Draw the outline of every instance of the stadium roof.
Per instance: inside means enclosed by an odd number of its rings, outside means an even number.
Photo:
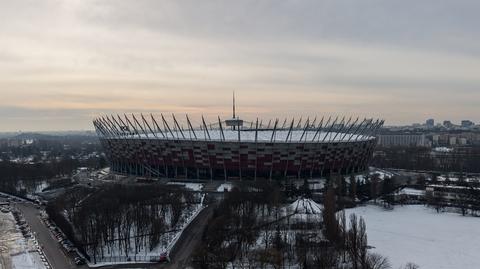
[[[334,142],[366,140],[374,138],[366,135],[365,136],[346,133],[330,132],[317,132],[313,130],[306,131],[300,130],[292,130],[289,135],[289,130],[278,130],[274,132],[271,130],[258,130],[257,135],[257,141],[260,142],[298,142],[302,141],[307,142]],[[211,129],[208,133],[203,130],[195,130],[195,136],[191,130],[183,130],[183,137],[180,131],[176,130],[171,133],[165,133],[135,134],[130,134],[124,137],[132,139],[139,138],[159,139],[180,140],[208,140],[231,141],[239,141],[239,132],[240,134],[240,141],[246,141],[255,142],[255,131],[247,130],[225,130],[223,131],[225,138],[221,135],[221,130],[217,129]],[[315,133],[317,133],[315,140],[313,140]]]
[[[327,120],[322,119],[318,124],[307,119],[304,123],[293,120],[287,124],[279,124],[278,120],[265,126],[260,122],[250,122],[250,127],[240,126],[227,127],[218,117],[218,123],[206,124],[203,118],[199,128],[194,129],[187,115],[186,123],[180,124],[173,114],[173,122],[168,123],[162,115],[159,122],[152,115],[149,121],[142,115],[127,117],[118,116],[106,116],[95,119],[94,124],[98,134],[101,138],[116,139],[155,139],[178,140],[203,140],[240,142],[300,142],[309,143],[362,141],[374,139],[376,132],[384,123],[380,120],[366,119],[362,121],[343,118],[332,120],[332,116]]]

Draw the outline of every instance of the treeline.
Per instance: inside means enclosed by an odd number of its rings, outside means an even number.
[[[413,170],[442,171],[446,172],[455,171],[463,171],[473,173],[480,173],[480,166],[477,164],[480,163],[480,147],[458,148],[451,152],[432,154],[432,149],[428,148],[410,147],[395,147],[391,148],[377,148],[377,152],[372,161],[372,166],[383,168],[393,168]]]
[[[20,145],[12,146],[7,143],[0,143],[0,158],[6,160],[14,158],[35,156],[36,157],[46,155],[47,159],[85,154],[96,152],[102,152],[102,148],[97,137],[79,136],[66,137],[56,136],[52,136],[47,139],[45,138],[35,139],[32,144]]]
[[[24,195],[28,192],[30,192],[36,188],[41,182],[58,176],[63,176],[70,175],[74,169],[78,167],[79,163],[75,160],[67,159],[53,163],[44,163],[26,164],[14,163],[7,161],[0,162],[0,190],[6,192],[18,195]],[[22,183],[21,187],[18,183]]]
[[[317,268],[334,268],[369,269],[387,269],[391,267],[388,259],[377,254],[368,252],[368,242],[365,222],[362,217],[358,218],[355,214],[350,215],[348,225],[344,211],[338,212],[337,198],[335,188],[331,185],[326,192],[324,200],[323,221],[325,227],[323,231],[325,237],[330,243],[328,248],[318,249],[322,252],[320,253],[317,262]]]
[[[56,200],[54,207],[56,212],[67,212],[67,218],[75,233],[77,240],[89,256],[92,262],[97,262],[106,257],[132,257],[144,254],[152,250],[159,244],[166,245],[170,238],[163,235],[173,234],[185,220],[186,215],[190,214],[198,207],[199,199],[198,195],[186,191],[178,186],[154,184],[144,185],[124,185],[116,184],[86,195],[82,198],[72,197]]]
[[[52,136],[47,139],[36,140],[31,144],[19,146],[10,146],[7,144],[0,144],[0,191],[6,192],[22,196],[32,192],[41,184],[54,178],[69,177],[79,167],[88,167],[96,169],[105,167],[107,164],[106,159],[100,154],[102,150],[98,139],[94,137],[58,137]],[[26,163],[10,161],[19,158],[27,158],[25,157],[33,158],[31,162]],[[89,154],[97,152],[97,154],[91,155]]]
[[[396,189],[402,185],[400,180],[396,177],[391,177],[385,176],[382,180],[379,174],[364,175],[364,178],[357,178],[352,175],[350,177],[346,178],[342,176],[338,176],[334,175],[327,178],[326,185],[331,187],[335,193],[336,199],[337,210],[341,210],[345,208],[350,208],[355,207],[358,202],[373,200],[375,200],[381,197],[385,198],[385,202],[392,203],[391,197],[387,196],[390,194]]]
[[[475,182],[467,181],[463,173],[460,173],[458,180],[454,182],[450,180],[448,176],[446,178],[444,182],[438,182],[436,175],[433,175],[432,179],[428,188],[431,188],[426,193],[426,204],[431,207],[435,208],[439,212],[444,210],[447,208],[457,208],[463,216],[468,215],[479,216],[480,208],[480,182]]]
[[[73,214],[72,211],[76,209],[78,204],[86,197],[95,191],[91,188],[87,188],[80,185],[76,185],[67,192],[53,200],[48,202],[45,210],[49,217],[61,230],[79,249],[85,256],[86,252],[81,244],[82,242],[78,239],[76,235],[73,227],[67,217]],[[67,214],[63,213],[67,212]]]

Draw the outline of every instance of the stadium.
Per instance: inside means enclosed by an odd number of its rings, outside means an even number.
[[[365,119],[341,117],[326,117],[310,119],[273,120],[265,121],[259,120],[245,121],[235,116],[235,105],[232,118],[223,121],[219,116],[214,122],[207,122],[203,116],[197,125],[192,123],[188,115],[181,121],[174,114],[168,119],[163,115],[156,117],[152,115],[114,115],[97,117],[93,122],[111,167],[111,171],[118,174],[155,178],[200,179],[217,180],[252,179],[298,179],[323,177],[332,174],[344,175],[366,171],[376,143],[376,132],[383,124],[384,120]]]

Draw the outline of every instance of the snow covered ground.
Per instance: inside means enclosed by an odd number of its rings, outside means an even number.
[[[392,178],[394,175],[392,173],[385,170],[373,167],[370,167],[368,173],[370,179],[375,175],[377,175],[380,180],[382,181],[386,179],[387,178]],[[356,174],[358,175],[354,175],[355,180],[361,182],[361,183],[365,183],[366,179],[366,174]],[[348,182],[349,184],[351,176],[346,176],[345,178],[346,182]]]
[[[407,187],[397,191],[396,194],[403,195],[408,195],[421,197],[419,196],[425,196],[425,190],[419,190]]]
[[[346,210],[347,217],[352,213],[362,216],[366,222],[369,245],[376,247],[372,251],[388,257],[394,269],[404,266],[408,261],[419,265],[421,269],[450,269],[454,268],[469,269],[480,269],[480,260],[478,254],[480,247],[480,218],[466,217],[453,213],[439,213],[421,205],[398,206],[389,211],[377,206],[370,205]]]
[[[181,182],[169,182],[166,184],[171,185],[179,185],[183,186],[188,189],[194,191],[201,191],[203,189],[204,185],[203,183],[199,183]]]
[[[45,267],[39,253],[37,252],[34,240],[26,240],[16,227],[12,213],[0,213],[0,269],[44,269]]]
[[[229,183],[225,183],[221,184],[217,189],[217,192],[231,191],[233,188],[234,187],[233,184]]]

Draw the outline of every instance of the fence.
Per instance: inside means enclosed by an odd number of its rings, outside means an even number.
[[[102,258],[97,256],[96,263],[114,263],[143,262],[158,262],[160,261],[162,256],[160,255],[148,255],[146,256],[133,256],[129,257],[121,256],[113,256],[105,257]]]

